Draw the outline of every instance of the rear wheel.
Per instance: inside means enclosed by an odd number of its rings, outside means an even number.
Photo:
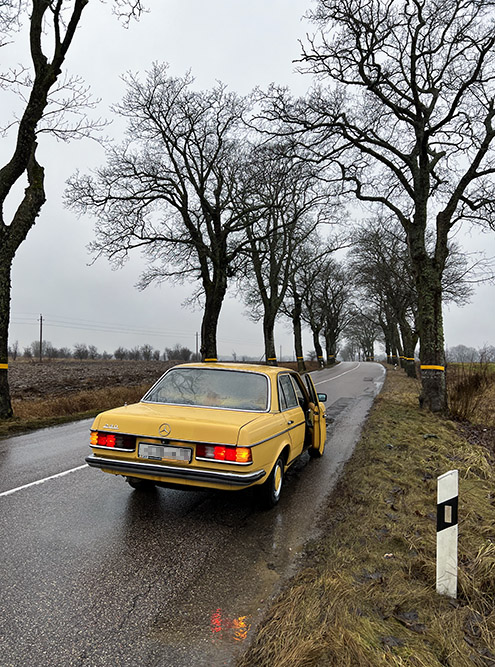
[[[285,465],[283,456],[280,454],[267,480],[261,485],[260,490],[261,497],[263,504],[266,508],[272,508],[277,504],[280,498],[284,475],[284,469]]]
[[[127,482],[133,489],[140,490],[149,490],[155,487],[155,481],[141,478],[130,477],[126,477]]]

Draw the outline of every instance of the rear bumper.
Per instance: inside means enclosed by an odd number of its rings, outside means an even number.
[[[178,466],[172,466],[144,463],[132,461],[111,459],[96,456],[93,454],[85,458],[86,463],[90,466],[130,476],[137,475],[144,475],[162,479],[166,481],[175,479],[197,483],[199,486],[203,483],[219,485],[245,487],[253,484],[266,475],[265,469],[246,473],[239,473],[208,470]]]

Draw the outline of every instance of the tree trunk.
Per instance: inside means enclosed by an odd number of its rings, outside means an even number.
[[[10,316],[11,278],[11,266],[17,250],[34,224],[45,201],[44,180],[44,170],[38,163],[35,156],[37,145],[34,141],[27,169],[28,186],[24,192],[24,196],[15,213],[10,227],[5,225],[0,213],[0,418],[5,419],[12,417],[11,400],[8,379],[8,335]],[[2,188],[7,187],[4,179],[0,177],[0,184]]]
[[[10,315],[11,273],[11,259],[4,257],[4,253],[0,251],[0,419],[10,419],[13,415],[8,379],[8,335]]]
[[[396,324],[394,324],[393,329],[393,339],[394,341],[393,345],[395,352],[393,356],[393,363],[399,366],[402,366],[403,349],[401,344],[399,332]]]
[[[337,345],[334,336],[331,334],[325,334],[325,342],[327,359],[326,366],[333,366],[336,362],[336,349]]]
[[[267,365],[276,366],[278,365],[276,355],[274,335],[274,330],[276,314],[271,312],[267,309],[265,309],[263,320],[263,329],[265,352],[265,358]]]
[[[385,351],[386,355],[386,363],[391,365],[392,361],[392,345],[390,341],[390,338],[387,332],[385,327],[382,325],[382,330],[384,334]]]
[[[387,364],[394,364],[398,362],[394,359],[395,345],[394,347],[393,325],[390,324],[388,317],[385,319],[380,318],[380,325],[382,329],[384,335],[386,355],[387,357]]]
[[[432,269],[420,273],[417,280],[418,300],[418,324],[420,328],[420,350],[422,391],[420,397],[420,404],[433,412],[446,413],[447,409],[447,393],[445,375],[445,362],[441,279]]]
[[[323,349],[322,349],[319,338],[321,329],[312,328],[313,337],[313,341],[318,362],[321,368],[324,364]]]
[[[408,377],[416,378],[416,367],[414,355],[418,337],[405,318],[400,320],[399,324],[404,350],[403,360],[404,360],[403,366]]]
[[[205,287],[205,305],[201,328],[201,342],[200,353],[203,361],[217,361],[217,335],[218,323],[221,310],[227,287],[226,279],[220,279]]]
[[[436,258],[430,258],[427,253],[421,235],[416,235],[414,225],[409,237],[411,257],[415,280],[418,300],[418,310],[417,323],[420,342],[420,362],[422,390],[419,399],[420,405],[436,413],[447,413],[447,394],[445,374],[445,361],[444,338],[442,304],[442,274],[447,254],[446,240],[443,249],[437,238]]]
[[[302,302],[293,285],[292,294],[293,292],[294,306],[292,312],[292,320],[294,339],[294,346],[298,367],[298,371],[301,373],[306,371],[306,367],[304,357],[302,339],[302,322],[301,318],[302,308]]]

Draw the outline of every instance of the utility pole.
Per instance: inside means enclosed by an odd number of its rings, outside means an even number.
[[[42,339],[43,341],[42,335],[43,319],[41,313],[40,315],[40,321],[39,319],[40,325],[40,332],[39,351],[39,359],[41,363],[42,361]]]

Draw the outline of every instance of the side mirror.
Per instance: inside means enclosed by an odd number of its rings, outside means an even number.
[[[317,396],[319,401],[323,403],[327,401],[327,394],[325,393],[318,393]]]

